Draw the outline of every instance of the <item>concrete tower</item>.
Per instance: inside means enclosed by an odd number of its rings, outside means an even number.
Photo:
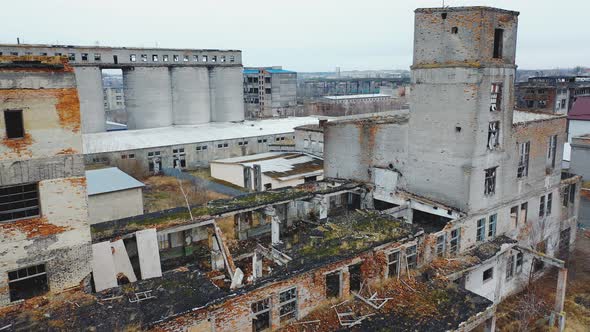
[[[411,166],[406,172],[410,192],[424,193],[465,211],[474,210],[498,203],[502,193],[486,193],[484,177],[494,174],[496,178],[502,178],[501,162],[506,155],[505,151],[512,125],[514,99],[515,55],[518,12],[485,7],[457,7],[417,9],[415,15],[414,53],[412,71],[411,111],[408,134],[408,161]]]

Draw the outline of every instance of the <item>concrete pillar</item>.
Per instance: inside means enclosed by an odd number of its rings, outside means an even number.
[[[136,67],[123,69],[123,78],[125,103],[128,116],[128,129],[142,129],[171,126],[173,124],[171,82],[169,69],[165,67]]]
[[[74,67],[80,104],[80,108],[82,129],[82,133],[93,133],[106,131],[106,118],[105,113],[102,80],[102,75],[99,67]]]
[[[496,321],[496,317],[494,314],[494,316],[490,318],[485,322],[484,331],[487,332],[493,332],[495,331]]]
[[[558,272],[558,278],[556,290],[554,311],[551,316],[550,325],[553,326],[557,323],[560,331],[563,331],[565,327],[565,316],[563,313],[565,297],[566,293],[567,281],[567,268],[560,268]]]

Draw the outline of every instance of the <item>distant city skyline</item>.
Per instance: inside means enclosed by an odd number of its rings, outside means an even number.
[[[405,1],[377,0],[366,2],[338,1],[332,0],[287,2],[267,0],[242,1],[232,0],[205,0],[195,1],[179,0],[169,3],[152,0],[110,0],[81,2],[70,0],[57,0],[50,2],[35,0],[26,2],[10,2],[4,5],[0,18],[4,24],[0,34],[0,43],[15,43],[19,36],[21,43],[34,43],[88,45],[117,46],[242,49],[244,66],[263,66],[278,65],[297,71],[334,71],[337,66],[343,71],[366,70],[409,69],[412,60],[413,34],[413,9],[420,7],[442,6],[442,0]],[[558,2],[546,0],[525,1],[495,0],[445,0],[445,6],[485,5],[520,11],[517,53],[517,63],[520,69],[545,69],[589,66],[590,43],[586,33],[580,26],[590,9],[590,2],[581,0]]]

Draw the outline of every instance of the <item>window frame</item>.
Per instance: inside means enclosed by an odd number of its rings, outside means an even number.
[[[501,109],[503,84],[502,82],[496,82],[491,84],[490,106],[490,111],[493,112],[499,112],[503,109]]]
[[[488,168],[484,170],[484,195],[487,196],[492,196],[495,194],[496,184],[496,175],[498,167],[499,166],[495,166],[495,167]]]
[[[482,282],[485,283],[486,283],[494,279],[494,267],[491,267],[483,271],[482,276]],[[490,275],[487,279],[486,276],[486,272],[487,274],[489,270],[490,274]]]
[[[35,205],[18,208],[14,208],[3,210],[0,214],[0,224],[12,222],[25,219],[29,219],[38,217],[42,215],[38,182],[30,182],[14,185],[0,186],[0,199],[12,196],[20,195],[21,199],[1,203],[0,206],[4,205],[17,204],[37,201]],[[9,190],[13,190],[17,187],[21,191],[5,194],[1,194],[3,189],[7,189],[10,188]],[[14,213],[23,213],[26,215],[19,217],[14,217]],[[34,194],[35,197],[31,198],[23,198],[28,194]],[[4,219],[3,215],[10,215],[9,218]],[[29,211],[34,213],[29,215]],[[27,187],[35,187],[30,189]]]
[[[281,324],[288,322],[292,320],[296,320],[298,316],[298,291],[297,286],[294,286],[279,292],[279,320]],[[290,291],[294,291],[294,297],[288,299],[284,301],[280,297],[285,293],[292,292]],[[281,313],[282,309],[286,306],[291,304],[294,303],[294,308],[290,311],[285,313]],[[288,318],[284,319],[284,317],[289,315],[293,315],[293,317]]]
[[[481,218],[477,220],[476,237],[476,242],[484,242],[486,238],[486,220],[485,218]]]
[[[492,239],[496,237],[497,231],[497,220],[498,216],[496,212],[495,214],[490,215],[488,218],[488,225],[487,238]]]
[[[387,277],[390,278],[395,277],[399,277],[400,267],[400,263],[401,251],[399,250],[394,250],[386,253],[387,257]],[[396,256],[396,260],[391,261],[391,255],[395,255]],[[395,265],[395,270],[393,274],[392,273],[392,265]]]
[[[530,141],[526,141],[528,142],[520,143],[519,146],[519,160],[517,172],[517,178],[521,178],[529,176],[528,175],[529,168],[530,148]]]
[[[5,109],[3,112],[5,127],[5,135],[6,139],[13,140],[17,140],[22,139],[26,137],[26,133],[24,123],[24,113],[22,109]],[[8,126],[9,118],[15,115],[12,114],[17,114],[17,120],[9,120],[12,121],[17,121],[18,128],[16,129],[19,135],[15,136],[13,131],[15,130],[14,126],[11,123],[11,126]]]

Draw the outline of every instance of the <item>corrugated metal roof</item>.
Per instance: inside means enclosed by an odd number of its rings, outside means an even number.
[[[294,74],[297,72],[281,69],[266,69],[266,71],[272,74],[279,73],[287,73]]]
[[[259,70],[255,69],[244,69],[243,72],[245,74],[258,74],[259,72]]]
[[[87,192],[89,196],[135,188],[144,187],[145,185],[134,178],[115,167],[93,170],[86,170],[87,186]]]

